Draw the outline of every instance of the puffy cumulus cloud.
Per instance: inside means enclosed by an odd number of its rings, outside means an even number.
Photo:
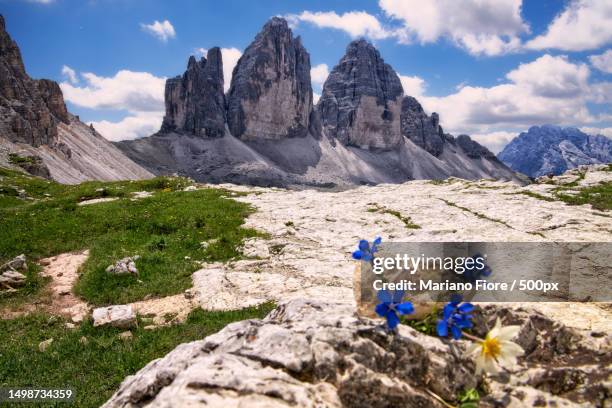
[[[305,22],[310,23],[320,28],[331,28],[343,31],[353,38],[362,36],[370,38],[374,40],[388,38],[396,34],[392,31],[387,30],[376,17],[364,11],[352,11],[341,14],[332,11],[328,12],[318,12],[304,11],[300,14],[292,14],[285,16],[292,26],[296,26],[300,22]]]
[[[589,60],[592,66],[601,71],[612,75],[612,49],[609,49],[602,54],[589,56]]]
[[[167,42],[168,40],[176,37],[176,33],[174,28],[172,24],[167,20],[161,22],[156,20],[152,24],[147,24],[141,23],[142,30],[156,37],[163,42]]]
[[[400,81],[402,85],[405,96],[406,95],[412,96],[417,98],[421,97],[424,93],[426,84],[424,80],[417,76],[411,76],[399,75]]]
[[[221,48],[223,63],[224,87],[224,91],[227,92],[230,87],[234,68],[242,54],[242,53],[239,49],[232,47],[228,48]],[[206,57],[209,49],[203,48],[196,48],[194,51],[196,55],[202,56]]]
[[[516,69],[508,73],[506,77],[515,83],[529,88],[534,95],[555,98],[571,98],[581,95],[588,87],[588,82],[590,71],[586,64],[581,63],[577,64],[571,63],[566,56],[551,56],[547,54],[542,56],[535,61],[527,64],[522,64]]]
[[[104,120],[90,122],[98,132],[108,140],[112,141],[129,140],[138,138],[148,136],[156,132],[160,129],[163,118],[163,112],[140,112],[133,115],[127,116],[123,120],[116,122],[112,122]]]
[[[612,127],[603,127],[605,128],[597,127],[582,127],[579,129],[585,133],[593,135],[602,135],[607,137],[612,138]]]
[[[403,23],[402,29],[394,31],[400,42],[408,42],[414,39],[422,43],[434,42],[441,38],[448,38],[472,54],[496,55],[519,49],[521,42],[518,36],[529,31],[529,27],[523,20],[521,16],[522,0],[467,0],[459,2],[455,0],[431,0],[427,1],[415,0],[380,0],[379,5],[388,16]]]
[[[506,145],[520,133],[520,131],[496,131],[488,133],[478,133],[470,135],[471,138],[488,148],[492,152],[497,155]]]
[[[599,48],[612,42],[612,3],[608,0],[572,0],[567,6],[549,25],[545,33],[534,38],[526,43],[527,48],[536,50],[549,49],[558,49],[568,51],[580,51]]]
[[[146,72],[135,72],[127,70],[121,70],[112,77],[101,77],[89,72],[80,74],[86,83],[82,86],[76,86],[68,82],[62,82],[60,85],[66,100],[78,106],[93,109],[104,109],[127,110],[132,112],[143,111],[159,111],[164,109],[164,96],[165,78],[160,78]]]
[[[328,65],[323,63],[312,67],[310,72],[312,84],[318,87],[322,87],[325,81],[329,75],[329,70]]]
[[[79,80],[75,70],[66,65],[63,65],[61,71],[62,75],[71,83],[73,84],[77,84]]]
[[[80,86],[67,82],[62,82],[60,85],[66,101],[80,107],[92,109],[104,109],[124,111],[128,111],[128,116],[118,122],[101,121],[92,122],[95,128],[106,138],[114,141],[128,139],[150,135],[159,129],[165,111],[164,97],[165,78],[160,78],[146,72],[136,72],[125,70],[121,70],[111,77],[98,76],[92,73],[80,73],[84,83]]]
[[[594,116],[588,109],[588,102],[603,103],[606,91],[611,83],[592,84],[588,82],[589,70],[585,64],[572,64],[565,56],[553,57],[545,55],[529,63],[521,65],[506,75],[508,82],[491,87],[464,86],[455,93],[441,97],[424,97],[420,99],[426,110],[439,112],[444,128],[452,133],[470,133],[483,134],[506,129],[526,128],[532,125],[549,123],[561,125],[583,125],[592,124],[605,119],[601,116]]]

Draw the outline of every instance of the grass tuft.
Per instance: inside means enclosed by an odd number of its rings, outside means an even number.
[[[369,204],[373,206],[367,209],[368,212],[374,212],[391,215],[399,219],[404,224],[407,229],[419,229],[422,227],[412,221],[411,217],[405,216],[398,211],[394,210],[381,206],[377,204]]]

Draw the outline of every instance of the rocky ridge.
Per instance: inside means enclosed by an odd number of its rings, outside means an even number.
[[[0,14],[0,166],[8,167],[16,170],[24,170],[32,174],[51,178],[63,183],[76,183],[92,179],[113,180],[150,177],[153,175],[133,162],[93,129],[68,112],[59,86],[56,82],[46,79],[35,80],[29,77],[25,69],[19,49],[6,30],[4,18]]]
[[[443,130],[439,123],[439,115],[435,112],[428,116],[424,111],[420,103],[413,97],[407,96],[402,99],[401,116],[401,130],[402,134],[409,138],[411,141],[431,154],[437,157],[442,153],[445,141],[445,138]]]
[[[282,186],[315,186],[324,187],[403,182],[410,179],[443,179],[449,177],[518,179],[512,171],[500,162],[485,148],[465,136],[456,139],[442,131],[437,114],[427,115],[416,99],[404,95],[398,75],[384,60],[373,45],[364,40],[353,41],[348,46],[346,52],[325,83],[320,101],[313,107],[310,77],[310,59],[299,38],[295,39],[285,19],[275,17],[270,20],[247,48],[234,69],[230,88],[226,97],[226,133],[221,137],[222,112],[220,108],[222,81],[219,74],[213,82],[197,81],[198,75],[207,65],[192,59],[185,75],[168,80],[166,87],[166,118],[160,132],[148,138],[117,143],[118,147],[138,163],[157,174],[180,173],[200,181]],[[214,118],[215,132],[193,130],[192,123],[202,123]],[[211,86],[210,90],[194,90],[198,86]]]
[[[43,145],[52,145],[57,143],[58,134],[57,127],[58,122],[68,123],[67,113],[61,92],[57,83],[47,80],[33,80],[26,73],[19,48],[6,31],[4,18],[0,14],[0,133],[11,142],[17,142],[26,143],[36,147]]]
[[[575,128],[563,128],[556,126],[546,125],[532,127],[526,132],[521,133],[515,138],[499,153],[498,158],[514,170],[532,177],[537,177],[551,174],[558,175],[568,170],[583,165],[606,163],[612,162],[612,140],[602,135],[588,135]]]

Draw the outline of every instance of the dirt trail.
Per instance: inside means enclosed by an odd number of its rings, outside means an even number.
[[[80,252],[64,253],[53,257],[43,259],[39,262],[44,268],[40,276],[51,278],[49,288],[52,302],[44,307],[49,313],[66,317],[75,322],[81,322],[89,311],[88,304],[73,293],[73,288],[78,279],[80,269],[87,259],[89,255],[89,250],[85,250]]]

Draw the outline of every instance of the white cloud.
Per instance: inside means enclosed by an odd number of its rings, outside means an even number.
[[[593,55],[588,58],[592,66],[601,71],[612,75],[612,49],[609,49],[602,54],[598,55]]]
[[[321,96],[321,95],[315,92],[313,92],[313,103],[316,104],[317,104]]]
[[[81,73],[85,83],[81,86],[76,86],[69,82],[62,82],[60,86],[63,92],[65,100],[77,106],[92,109],[106,109],[124,111],[130,113],[123,120],[116,122],[102,121],[92,122],[95,128],[106,138],[113,141],[128,139],[150,135],[159,129],[165,111],[164,98],[165,78],[160,78],[146,72],[136,72],[125,70],[121,70],[112,77],[103,77],[90,73]]]
[[[601,103],[606,100],[605,93],[612,84],[608,83],[592,84],[588,82],[589,70],[585,64],[573,64],[564,56],[553,57],[549,55],[545,55],[529,63],[520,66],[506,75],[508,82],[491,87],[465,86],[451,95],[440,97],[424,97],[420,99],[425,109],[430,112],[435,111],[440,114],[442,123],[445,129],[452,133],[470,133],[483,134],[501,130],[520,128],[549,123],[560,125],[584,125],[596,123],[606,118],[594,116],[588,109],[588,102]]]
[[[31,3],[46,4],[50,4],[54,2],[56,0],[26,0],[26,1]]]
[[[66,65],[63,65],[61,71],[62,75],[66,77],[70,83],[75,84],[79,83],[78,77],[76,73],[73,69]]]
[[[527,42],[526,48],[539,50],[546,49],[557,49],[569,51],[580,51],[599,48],[612,42],[612,2],[608,0],[573,0],[568,5],[549,25],[546,32]]]
[[[156,37],[163,42],[167,42],[168,39],[175,38],[176,35],[175,30],[171,23],[167,19],[162,22],[155,20],[152,24],[147,24],[141,23],[141,28],[146,32]]]
[[[425,90],[425,81],[421,78],[417,76],[411,76],[399,75],[400,81],[402,85],[405,96],[406,95],[412,96],[418,98],[422,96]]]
[[[472,54],[496,55],[515,50],[521,45],[518,35],[529,32],[529,27],[523,20],[521,16],[522,0],[467,0],[463,1],[449,0],[380,0],[379,5],[388,16],[403,22],[403,27],[401,31],[394,31],[401,43],[416,40],[422,43],[431,43],[443,38],[448,38]]]
[[[363,11],[353,11],[344,13],[340,15],[334,12],[318,12],[304,11],[300,14],[292,14],[285,17],[294,25],[301,21],[310,23],[320,28],[331,28],[340,30],[345,32],[353,38],[362,36],[374,39],[382,39],[390,37],[394,34],[383,27],[376,17]]]
[[[612,127],[607,127],[603,128],[597,127],[582,127],[579,129],[585,133],[593,135],[602,135],[607,137],[612,138]]]
[[[224,86],[224,90],[226,93],[229,89],[231,82],[233,70],[238,61],[242,54],[242,52],[238,49],[233,47],[231,48],[221,48],[221,50],[223,61]]]
[[[140,112],[136,114],[128,116],[118,122],[111,122],[106,120],[90,122],[99,133],[107,139],[112,141],[129,140],[152,135],[159,130],[163,119],[164,112]]]
[[[508,143],[520,133],[520,131],[513,132],[505,131],[495,131],[495,132],[475,134],[470,135],[471,138],[486,147],[492,152],[497,155]]]
[[[311,76],[311,81],[314,86],[318,87],[322,87],[325,81],[329,75],[329,68],[327,64],[322,63],[311,68],[310,74]]]
[[[533,62],[525,64],[520,64],[518,68],[508,73],[506,77],[513,82],[522,86],[528,87],[535,96],[539,96],[555,98],[571,98],[579,96],[588,88],[588,80],[590,73],[589,69],[586,64],[581,63],[577,64],[571,63],[566,56],[551,56],[547,54],[539,58]]]
[[[221,48],[221,51],[223,63],[224,89],[226,93],[230,88],[233,71],[234,68],[242,54],[242,52],[236,48],[232,47],[230,48]],[[194,51],[196,55],[206,57],[209,49],[203,48],[196,48]]]
[[[164,109],[164,96],[165,78],[160,78],[146,72],[136,72],[125,70],[121,70],[112,77],[103,77],[90,73],[81,73],[86,83],[84,86],[79,87],[66,82],[60,84],[66,100],[78,106],[94,109],[104,109],[127,110],[132,112],[141,111],[159,111]]]

